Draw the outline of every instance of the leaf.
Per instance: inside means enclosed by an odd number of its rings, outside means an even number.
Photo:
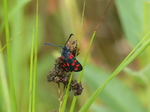
[[[125,35],[128,41],[134,46],[139,42],[141,35],[143,35],[144,32],[142,31],[144,30],[143,23],[144,20],[143,19],[144,12],[143,5],[143,1],[141,0],[115,0],[116,5],[118,13],[119,13],[119,15],[123,28]]]

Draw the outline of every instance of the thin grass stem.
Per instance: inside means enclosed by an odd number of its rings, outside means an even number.
[[[104,13],[100,19],[96,27],[95,28],[94,33],[93,31],[92,38],[91,39],[86,53],[83,64],[83,68],[85,67],[89,53],[91,46],[93,42],[94,38],[96,34],[96,32],[99,27],[101,22],[104,18],[113,0],[111,0],[106,9]],[[74,96],[73,99],[70,111],[71,112],[75,111],[74,110],[77,98],[78,97]],[[78,79],[79,84],[80,83],[82,79],[84,71],[84,69],[80,72],[80,75]],[[85,7],[85,6],[83,8],[83,13],[84,15]],[[84,24],[81,24],[81,28],[82,26]],[[80,22],[83,23],[83,22],[84,21]],[[83,15],[81,16],[84,17]],[[85,5],[85,3],[83,4]]]
[[[30,61],[30,79],[29,92],[29,112],[32,112],[32,106],[33,92],[33,69],[34,71],[33,67],[33,63],[34,49],[34,42],[35,44],[34,39],[34,29],[33,27],[32,40],[31,50]]]
[[[36,33],[35,38],[35,46],[33,47],[35,47],[34,51],[35,49],[34,54],[35,52],[34,59],[34,72],[33,75],[34,73],[33,82],[33,101],[32,108],[32,112],[36,112],[36,90],[37,86],[36,88],[37,84],[37,62],[38,48],[38,0],[37,0],[36,9],[36,22],[35,35]]]
[[[65,112],[65,110],[68,98],[69,94],[70,85],[72,80],[72,74],[71,74],[69,79],[69,83],[68,83],[66,92],[63,100],[62,107],[60,110],[60,112]]]

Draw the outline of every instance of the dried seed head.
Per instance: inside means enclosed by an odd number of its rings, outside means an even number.
[[[73,80],[71,83],[71,88],[70,86],[71,91],[73,91],[75,96],[81,95],[83,89],[82,84],[77,82],[77,80]]]
[[[71,42],[68,42],[66,45],[66,47],[70,50],[74,57],[79,55],[80,54],[79,51],[80,50],[77,46],[77,40]]]

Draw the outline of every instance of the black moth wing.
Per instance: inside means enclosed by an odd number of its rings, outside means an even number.
[[[79,62],[72,54],[73,53],[70,53],[67,58],[64,58],[62,55],[62,59],[63,63],[62,64],[62,69],[63,67],[65,71],[68,72],[73,72],[71,71],[77,72],[81,71],[83,69],[81,64]]]

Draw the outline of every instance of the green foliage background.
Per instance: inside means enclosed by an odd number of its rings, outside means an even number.
[[[86,55],[86,51],[94,30],[100,18],[103,14],[110,0],[94,0],[85,2],[84,16],[82,18],[84,2],[83,0],[74,1],[64,0],[38,0],[38,15],[36,12],[36,1],[26,0],[15,1],[7,0],[0,0],[0,49],[5,46],[7,37],[14,38],[7,44],[7,48],[0,50],[0,112],[29,112],[30,96],[30,73],[32,68],[30,68],[31,58],[31,50],[36,40],[33,41],[33,38],[38,36],[38,44],[35,43],[38,47],[37,69],[36,80],[36,89],[35,112],[46,112],[54,110],[58,110],[59,106],[57,85],[53,83],[48,83],[46,78],[53,66],[56,57],[60,56],[60,48],[42,45],[46,42],[52,43],[58,45],[63,45],[70,33],[75,35],[72,40],[77,39],[80,43],[80,54],[77,58],[82,63]],[[100,28],[96,31],[96,35],[92,45],[86,65],[84,68],[82,84],[84,88],[83,93],[77,99],[77,103],[74,111],[79,111],[84,105],[95,91],[100,87],[129,53],[144,37],[150,31],[150,5],[148,0],[114,0],[101,24]],[[128,66],[111,81],[108,84],[98,96],[96,100],[92,104],[88,110],[88,112],[144,112],[150,111],[150,71],[149,67],[150,55],[149,48],[147,48]],[[70,92],[65,112],[69,112],[73,96],[73,92]],[[138,48],[142,47],[145,43],[149,41],[149,34],[146,38]],[[80,73],[74,73],[73,75],[77,80]],[[6,15],[8,16],[8,28],[5,27],[7,26]],[[33,57],[35,63],[35,57]],[[14,90],[14,96],[13,93],[13,88]],[[83,23],[81,22],[83,18]]]

